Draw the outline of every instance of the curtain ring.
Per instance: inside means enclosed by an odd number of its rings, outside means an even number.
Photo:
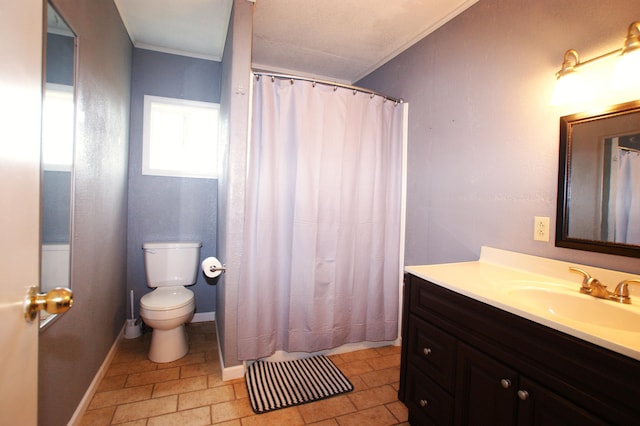
[[[271,79],[272,83],[275,82],[275,77],[273,76],[271,76]]]
[[[334,92],[338,91],[337,90],[337,86],[334,86],[333,89]]]
[[[376,94],[372,93],[370,95],[370,99],[373,99],[375,95]]]
[[[260,79],[260,75],[258,74],[255,75],[256,81],[259,81]]]
[[[316,88],[314,87],[316,87],[316,82],[314,81],[312,81],[312,87]]]
[[[292,79],[290,79],[290,84],[293,85],[294,84],[294,80]]]
[[[357,91],[355,88],[353,91],[353,95],[355,96],[357,92]]]

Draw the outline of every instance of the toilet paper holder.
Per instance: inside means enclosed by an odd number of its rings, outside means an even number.
[[[206,277],[211,278],[215,278],[222,274],[222,273],[226,272],[226,266],[215,257],[208,257],[202,261],[202,265],[201,266],[204,273]]]
[[[210,272],[216,272],[220,271],[221,272],[225,272],[226,270],[226,266],[223,264],[221,267],[211,266],[209,269]]]

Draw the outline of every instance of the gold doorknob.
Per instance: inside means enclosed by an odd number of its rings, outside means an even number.
[[[30,288],[25,301],[25,317],[27,321],[31,322],[36,319],[37,314],[40,310],[44,310],[48,313],[53,314],[59,314],[67,311],[73,306],[73,294],[71,290],[67,288],[57,287],[45,293],[38,293],[38,290],[36,286]]]

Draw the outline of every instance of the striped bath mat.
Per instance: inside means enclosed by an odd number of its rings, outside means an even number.
[[[269,411],[319,400],[345,393],[353,390],[353,386],[337,367],[325,355],[321,355],[299,360],[277,362],[257,361],[248,367],[245,376],[250,401],[254,412],[260,414]]]

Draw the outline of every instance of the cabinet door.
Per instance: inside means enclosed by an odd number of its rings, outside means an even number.
[[[518,392],[518,396],[520,400],[518,408],[518,426],[544,426],[548,425],[579,426],[604,425],[606,423],[576,405],[532,381],[521,377]]]
[[[456,399],[456,424],[463,425],[514,425],[517,420],[517,404],[518,376],[516,372],[484,354],[459,342],[458,347],[458,361]]]

